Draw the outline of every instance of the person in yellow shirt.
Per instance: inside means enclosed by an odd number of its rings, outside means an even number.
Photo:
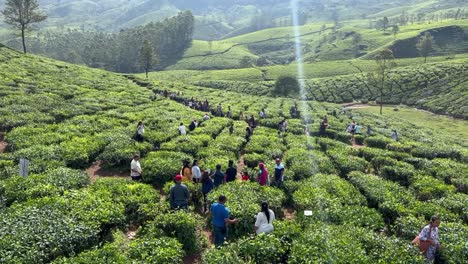
[[[187,160],[183,162],[183,166],[180,172],[183,178],[182,180],[186,182],[192,182],[192,171],[190,166],[190,162],[191,161]]]

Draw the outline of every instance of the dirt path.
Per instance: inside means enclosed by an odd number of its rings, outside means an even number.
[[[102,177],[126,178],[129,178],[129,172],[121,169],[105,168],[103,165],[105,164],[101,161],[95,161],[87,170],[86,168],[86,172],[89,176],[92,184],[97,178]]]

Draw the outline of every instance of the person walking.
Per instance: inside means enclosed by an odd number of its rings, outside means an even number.
[[[180,173],[183,177],[183,180],[186,182],[191,182],[192,180],[192,171],[190,166],[190,162],[189,160],[185,160],[184,162],[183,160],[183,167],[181,169]]]
[[[209,171],[204,171],[203,174],[201,181],[202,183],[202,191],[204,199],[204,213],[206,213],[208,209],[207,206],[207,196],[210,191],[214,188],[214,184],[209,174]]]
[[[223,172],[221,170],[221,165],[219,164],[216,165],[216,170],[213,176],[214,182],[214,187],[218,187],[222,184],[225,183],[225,176]]]
[[[234,162],[231,160],[229,160],[228,165],[228,169],[226,171],[226,182],[231,182],[236,180],[237,174],[237,170],[238,169],[234,168]]]
[[[283,164],[281,163],[281,159],[277,158],[276,160],[275,171],[275,183],[278,188],[282,187],[282,186],[284,179],[284,174],[285,168]]]
[[[227,199],[225,195],[219,195],[218,202],[211,205],[210,210],[212,217],[212,221],[214,237],[215,246],[218,247],[222,246],[227,236],[227,224],[234,224],[238,222],[238,219],[229,219],[229,209],[225,205]]]
[[[179,133],[180,135],[184,135],[184,137],[187,133],[186,132],[186,128],[183,123],[180,123],[179,129],[178,127]]]
[[[192,171],[193,181],[196,183],[200,183],[202,175],[201,171],[198,165],[198,160],[194,160],[193,165],[192,163],[191,173]]]
[[[368,125],[367,128],[367,132],[366,133],[368,137],[371,136],[372,132],[372,129],[370,125]]]
[[[264,233],[267,234],[271,233],[274,229],[273,222],[275,220],[275,216],[274,212],[270,209],[269,210],[268,202],[264,201],[261,204],[261,212],[258,213],[256,217],[256,221],[254,225],[254,229],[257,235]]]
[[[144,138],[143,139],[143,135],[145,131],[145,127],[142,121],[139,121],[137,127],[136,139],[138,142],[142,142]]]
[[[259,171],[257,177],[257,182],[262,186],[263,186],[267,185],[268,181],[268,171],[264,163],[260,163],[259,166]]]
[[[431,219],[430,223],[423,228],[419,235],[419,246],[422,251],[425,255],[427,261],[431,263],[434,261],[436,251],[441,248],[439,240],[439,232],[438,228],[441,222],[438,216],[434,215]],[[423,251],[423,247],[425,248],[425,252]],[[424,247],[422,244],[426,244]]]
[[[393,140],[398,141],[399,141],[399,136],[396,130],[393,130],[391,136]]]
[[[190,193],[186,185],[182,184],[182,176],[178,174],[178,175],[175,176],[174,181],[175,179],[175,184],[171,187],[169,197],[171,209],[188,209],[188,202],[190,195]]]
[[[140,160],[140,156],[137,154],[136,153],[133,157],[133,159],[131,162],[131,172],[130,177],[131,175],[132,180],[137,181],[141,181],[142,177],[142,171],[141,166],[139,160]]]

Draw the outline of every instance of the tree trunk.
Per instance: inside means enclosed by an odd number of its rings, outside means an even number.
[[[21,35],[22,39],[23,51],[25,53],[27,53],[25,41],[25,27],[23,24],[21,27]]]
[[[427,56],[424,56],[424,62],[425,64],[427,60]]]
[[[148,79],[148,69],[145,69],[146,79]]]
[[[382,83],[380,95],[380,115],[382,115],[383,111],[383,92],[384,88],[385,76],[385,71],[383,71],[382,74]]]

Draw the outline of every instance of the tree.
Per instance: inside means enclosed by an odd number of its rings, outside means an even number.
[[[148,40],[145,40],[141,49],[140,48],[139,56],[139,60],[140,64],[144,70],[146,75],[146,78],[148,78],[148,73],[157,62],[158,61],[151,44]]]
[[[392,28],[392,32],[394,36],[394,39],[396,39],[396,35],[398,34],[400,30],[398,25],[393,25]]]
[[[359,45],[362,41],[362,35],[358,33],[354,33],[352,39],[352,43],[354,48],[355,56],[357,57],[359,54]]]
[[[300,90],[299,82],[296,78],[289,76],[280,76],[275,83],[274,90],[275,95],[286,96],[296,94],[298,94]]]
[[[424,57],[424,63],[426,63],[427,59],[427,57],[432,50],[433,48],[433,44],[434,40],[432,35],[428,32],[427,32],[422,36],[420,37],[416,46],[420,54],[420,55]]]
[[[380,81],[380,114],[382,114],[383,104],[383,96],[385,88],[385,81],[386,71],[391,68],[395,66],[395,63],[393,63],[394,56],[392,51],[388,48],[384,48],[377,53],[375,57],[375,60],[378,65],[378,69],[377,73],[379,77]]]
[[[15,28],[21,30],[22,43],[23,47],[23,52],[26,53],[27,51],[25,41],[25,36],[26,32],[32,30],[32,24],[40,22],[45,20],[48,17],[39,10],[39,5],[37,0],[7,0],[5,4],[5,9],[1,12],[4,16],[4,21]]]
[[[383,29],[385,33],[389,24],[389,21],[387,17],[385,15],[382,22]]]

